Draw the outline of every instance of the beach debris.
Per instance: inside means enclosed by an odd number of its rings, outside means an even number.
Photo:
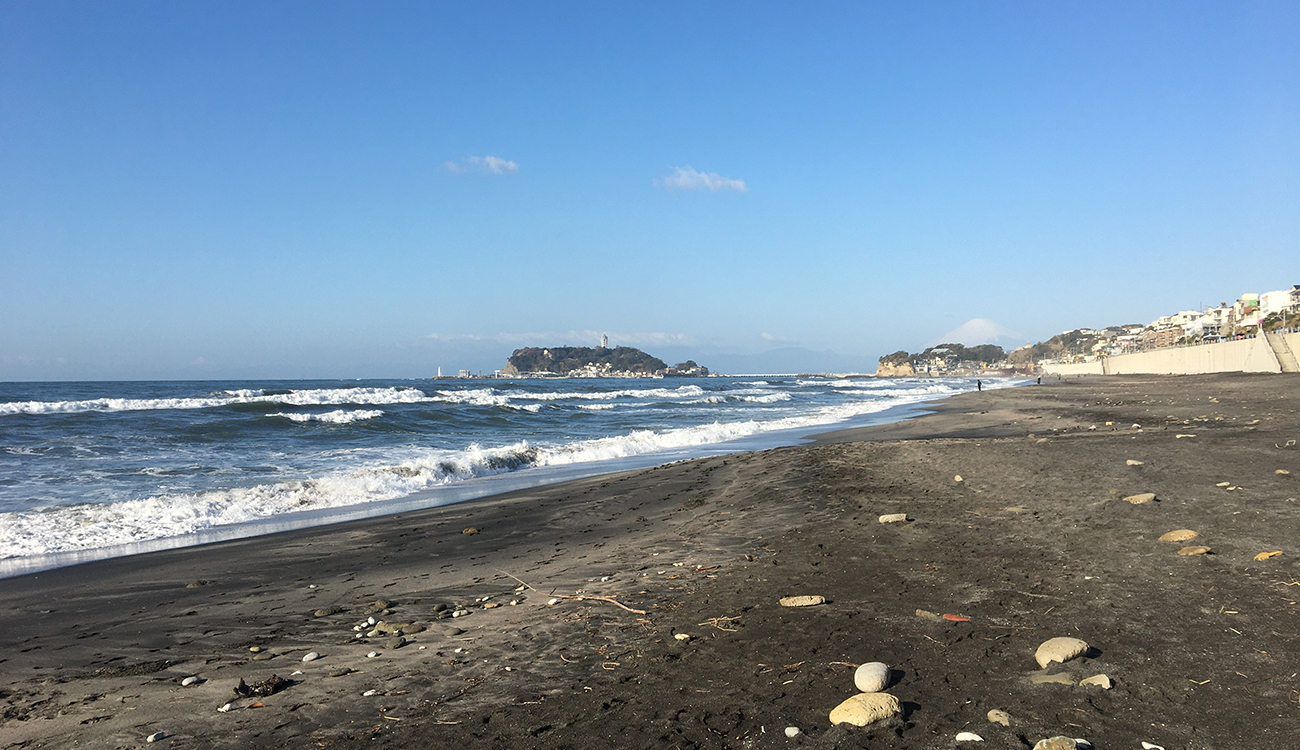
[[[1215,484],[1216,487],[1225,488],[1231,486],[1231,482],[1220,482]]]
[[[941,619],[952,622],[970,622],[971,618],[959,615],[945,613],[941,617]]]
[[[231,711],[234,707],[233,703],[226,703],[217,709],[218,712],[225,713]]]
[[[1105,673],[1086,678],[1080,681],[1080,686],[1095,686],[1109,690],[1113,685],[1112,681]]]
[[[302,659],[303,662],[308,662],[313,661],[318,659],[322,656],[319,652],[313,651],[303,656]]]
[[[630,613],[646,615],[647,611],[629,607],[621,603],[612,597],[608,596],[574,595],[558,595],[549,600],[547,605],[552,605],[563,599],[590,600],[599,601],[611,604]],[[526,590],[538,591],[534,587],[514,575],[499,570],[497,571],[519,582],[521,585],[516,591]]]
[[[1049,684],[1057,684],[1073,686],[1076,684],[1076,679],[1073,675],[1064,672],[1060,673],[1055,673],[1037,672],[1030,675],[1030,682],[1036,685]]]
[[[214,583],[214,581],[204,579],[200,579],[187,584],[186,588],[194,589],[195,588],[199,588]]]
[[[1175,435],[1175,439],[1190,438],[1195,438],[1196,434],[1180,433]]]
[[[1290,472],[1284,469],[1277,469],[1274,474],[1278,475],[1289,476]]]
[[[1196,538],[1199,534],[1193,530],[1187,529],[1178,529],[1167,532],[1159,537],[1159,541],[1166,542],[1178,542],[1187,541]]]
[[[1006,711],[999,709],[992,709],[987,714],[987,718],[989,722],[999,724],[1006,727],[1010,727],[1011,721],[1011,717]]]
[[[903,522],[907,521],[908,517],[906,513],[897,513],[895,514],[887,514],[879,516],[878,521],[883,524]]]
[[[255,702],[248,705],[248,709],[253,709],[264,708],[265,704],[259,701],[260,702]]]
[[[962,476],[959,474],[954,476],[954,482],[957,483],[961,483],[964,481]]]
[[[1262,561],[1283,554],[1281,550],[1274,551],[1262,552],[1254,556],[1254,561]]]
[[[161,740],[165,738],[166,734],[161,731],[148,735],[146,738],[146,742],[153,743]]]
[[[380,656],[380,652],[374,651],[369,651],[366,656],[368,658],[376,658]]]
[[[254,645],[256,646],[252,646],[248,648],[249,652],[253,653],[257,653],[262,651],[262,647]]]
[[[1163,747],[1155,744],[1144,741],[1141,741],[1141,747],[1145,750],[1164,750]]]
[[[1153,493],[1147,492],[1125,497],[1124,500],[1134,505],[1146,503],[1155,499],[1156,495]]]
[[[1043,642],[1035,652],[1035,659],[1040,668],[1045,668],[1052,662],[1064,663],[1083,654],[1088,651],[1089,645],[1081,639],[1070,637],[1056,637]]]
[[[547,601],[547,606],[553,606],[559,603],[562,599],[554,597]]]
[[[188,687],[192,685],[198,684],[201,680],[198,676],[191,676],[184,678],[181,682],[182,687]]]
[[[897,697],[887,693],[862,693],[846,699],[830,712],[829,719],[832,724],[848,723],[860,727],[898,715],[901,711],[901,705]]]
[[[370,697],[378,694],[380,691],[376,689],[370,689],[363,692],[362,697]]]
[[[340,607],[330,607],[328,608],[323,608],[315,610],[313,614],[314,617],[318,618],[330,616],[345,611]]]
[[[1072,738],[1064,736],[1057,736],[1041,740],[1033,746],[1033,750],[1077,750],[1078,746],[1077,742]]]
[[[271,677],[249,687],[241,677],[238,685],[233,689],[237,694],[244,697],[263,697],[272,695],[292,685],[291,681],[280,678],[275,674]]]
[[[966,731],[958,733],[955,737],[955,741],[960,742],[982,742],[984,741],[982,737],[972,732]]]
[[[780,605],[784,607],[807,607],[820,605],[826,602],[825,597],[820,595],[802,595],[798,596],[784,597],[779,600]]]
[[[738,632],[738,628],[733,626],[731,623],[742,618],[739,616],[723,616],[710,618],[704,622],[698,623],[699,626],[711,626],[723,632]]]
[[[1137,460],[1129,459],[1125,461],[1128,466],[1142,466],[1144,462]]]
[[[457,618],[467,616],[470,614],[470,611],[466,609],[457,609],[452,612],[452,618]]]
[[[1141,425],[1137,423],[1135,423],[1131,425],[1130,429],[1138,430],[1142,429]]]
[[[942,619],[939,614],[922,609],[917,609],[914,614],[919,618],[932,621],[941,621]]]
[[[689,634],[683,633],[678,633],[674,635],[675,639],[683,642],[688,641],[692,638]]]
[[[791,738],[798,736],[801,732],[800,728],[794,726],[790,726],[785,728],[784,732],[786,737]]]
[[[475,527],[469,527],[465,529],[460,532],[465,535],[474,535],[479,533],[479,530]]]
[[[882,691],[888,686],[890,679],[890,668],[883,662],[869,662],[859,665],[854,674],[854,685],[863,693],[876,693]]]
[[[1192,546],[1187,546],[1180,549],[1177,554],[1181,556],[1195,556],[1207,554],[1211,552],[1211,547],[1200,545],[1194,545]]]

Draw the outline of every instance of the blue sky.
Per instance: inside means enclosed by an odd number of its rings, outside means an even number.
[[[495,370],[517,346],[596,343],[603,331],[616,343],[736,372],[870,369],[882,353],[920,349],[971,319],[988,319],[1034,342],[1070,328],[1134,322],[1300,282],[1300,3],[1240,2],[647,3],[25,2],[0,3],[0,380],[57,379],[429,376],[438,369]]]

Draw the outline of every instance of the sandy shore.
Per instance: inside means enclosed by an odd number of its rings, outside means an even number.
[[[1087,739],[1098,749],[1293,747],[1300,732],[1300,414],[1300,379],[1289,375],[1092,378],[959,396],[906,423],[824,435],[816,445],[685,462],[391,517],[100,562],[0,581],[0,747],[136,748],[160,731],[159,747],[953,748],[958,731],[975,732],[991,747],[1026,748],[1053,734]],[[867,727],[829,726],[828,711],[853,694],[853,667],[869,660],[889,663],[902,715]],[[1092,647],[1086,656],[1039,671],[1033,652],[1056,635],[1082,638]],[[233,688],[274,676],[291,682],[273,695],[240,697]],[[798,610],[779,606],[781,596],[824,595],[827,603]],[[354,627],[372,616],[391,632],[358,638]],[[1197,531],[1194,540],[1164,543],[1158,537],[1177,528]],[[1077,683],[1100,673],[1112,680],[1110,689]],[[988,721],[991,708],[1009,713],[1009,727]],[[1210,554],[1178,555],[1189,545],[1208,545]],[[910,520],[882,525],[877,517],[896,512]],[[1156,499],[1134,505],[1123,498],[1150,492]]]

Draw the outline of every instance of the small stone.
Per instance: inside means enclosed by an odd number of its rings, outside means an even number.
[[[303,656],[302,659],[303,662],[308,662],[316,660],[321,658],[321,654],[317,652],[313,651]]]
[[[803,595],[799,596],[785,597],[779,600],[779,604],[784,607],[803,607],[816,606],[825,603],[825,597],[818,595]]]
[[[1087,643],[1080,639],[1069,637],[1057,637],[1048,640],[1041,644],[1035,652],[1035,658],[1040,668],[1046,668],[1048,664],[1055,662],[1064,663],[1086,652],[1089,647]]]
[[[1164,750],[1163,747],[1155,744],[1144,741],[1141,741],[1141,747],[1145,750]]]
[[[351,673],[352,670],[349,668],[342,668],[340,669],[334,670],[328,673],[327,677],[335,678],[345,676]]]
[[[830,712],[829,719],[832,724],[848,723],[860,727],[898,715],[901,711],[901,705],[897,697],[886,693],[862,693],[845,700]]]
[[[1225,488],[1231,486],[1231,482],[1220,482],[1215,485],[1216,487]]]
[[[269,652],[260,652],[255,654],[251,658],[251,660],[256,661],[263,661],[272,659],[276,657],[276,654]]]
[[[365,633],[366,637],[372,638],[376,638],[381,636],[385,634],[384,631],[378,628],[375,628],[370,630]]]
[[[483,604],[483,609],[492,609],[501,606],[498,602],[488,602]]]
[[[460,533],[467,535],[471,535],[478,534],[479,530],[475,527],[470,527],[465,529]]]
[[[890,675],[890,668],[882,662],[870,662],[859,665],[854,675],[854,685],[863,693],[874,693],[882,691],[888,686]]]
[[[149,735],[145,738],[148,743],[153,743],[161,740],[165,738],[166,736],[164,732],[159,731]]]
[[[443,635],[448,637],[460,635],[466,632],[460,628],[452,626],[443,627],[442,631]]]
[[[197,676],[191,676],[181,680],[181,686],[186,687],[196,684],[200,682],[200,678]]]
[[[1009,727],[1011,722],[1011,717],[1006,711],[998,709],[992,709],[987,714],[987,718],[990,723],[994,723]]]
[[[1077,750],[1077,744],[1074,739],[1063,736],[1058,736],[1041,740],[1033,746],[1033,750]]]
[[[403,635],[412,635],[417,634],[426,630],[426,626],[415,624],[405,624],[400,629],[400,633]]]
[[[878,521],[883,524],[892,523],[904,522],[908,520],[908,517],[906,513],[899,513],[895,514],[887,514],[879,516]]]
[[[801,730],[797,727],[791,726],[785,728],[784,733],[788,738],[792,738],[797,736],[801,734]]]
[[[1159,541],[1166,542],[1181,542],[1190,540],[1197,537],[1198,533],[1189,529],[1178,529],[1166,533],[1159,537]]]
[[[914,615],[922,619],[933,621],[942,621],[942,618],[939,614],[922,609],[916,609]]]
[[[1131,496],[1128,496],[1122,499],[1134,505],[1143,504],[1154,500],[1156,496],[1155,493],[1142,493]]]
[[[1060,673],[1050,674],[1043,672],[1039,672],[1030,675],[1030,679],[1031,683],[1039,685],[1044,684],[1059,684],[1072,686],[1076,684],[1076,678],[1068,673]]]
[[[1268,551],[1257,554],[1253,559],[1256,561],[1263,561],[1282,554],[1284,554],[1281,550],[1276,551]]]
[[[363,697],[370,697],[375,695],[380,692],[376,689],[371,689],[362,693]]]
[[[964,481],[962,476],[960,475],[955,475],[954,478],[954,482],[957,483],[961,483]]]
[[[257,653],[263,650],[260,646],[251,646],[248,650],[253,653]]]
[[[395,650],[399,649],[407,643],[406,639],[403,637],[398,637],[386,641],[384,645],[387,650]]]
[[[1098,674],[1080,681],[1080,686],[1097,686],[1109,690],[1113,684],[1109,677],[1104,674]]]
[[[233,709],[233,703],[227,703],[217,709],[220,713],[226,713]]]
[[[342,612],[342,608],[338,607],[331,607],[329,608],[316,609],[313,614],[317,618],[325,617]]]
[[[1197,545],[1193,546],[1186,546],[1179,550],[1177,554],[1181,556],[1194,556],[1207,554],[1212,551],[1210,547],[1201,545]]]
[[[964,731],[957,734],[954,741],[961,742],[965,742],[969,741],[980,742],[984,741],[983,738],[976,734],[968,731]]]
[[[553,606],[557,604],[561,601],[559,598],[552,598],[547,601],[547,606]]]
[[[685,642],[691,640],[691,635],[684,633],[678,633],[673,636],[676,640]]]
[[[1283,469],[1278,469],[1274,471],[1276,475],[1290,475],[1290,471]]]
[[[452,614],[453,617],[459,617],[468,616],[470,613],[470,611],[465,609],[456,609]]]
[[[1125,463],[1129,466],[1142,466],[1144,462],[1132,459],[1128,459]]]
[[[367,658],[376,658],[380,656],[380,652],[375,651],[371,651],[366,654]]]

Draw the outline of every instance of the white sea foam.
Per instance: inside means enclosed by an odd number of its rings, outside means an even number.
[[[302,423],[316,421],[333,424],[343,424],[372,419],[385,413],[381,410],[336,410],[323,413],[277,413],[269,416],[286,418],[296,422]]]
[[[44,402],[33,401],[0,403],[0,415],[25,414],[49,414],[97,411],[109,412],[151,410],[202,409],[250,403],[273,403],[300,406],[325,405],[374,405],[428,402],[435,400],[415,388],[391,388],[358,387],[352,388],[295,390],[284,393],[255,390],[233,390],[204,396],[181,398],[138,399],[106,398],[88,400]]]
[[[722,422],[663,430],[640,430],[615,436],[551,445],[535,445],[523,442],[497,447],[470,446],[460,451],[409,449],[401,461],[355,463],[357,458],[341,451],[336,464],[346,468],[309,479],[190,493],[173,493],[110,503],[55,507],[0,514],[0,558],[88,549],[188,534],[218,526],[243,523],[281,514],[357,505],[402,497],[437,485],[537,466],[553,466],[602,461],[718,443],[771,431],[831,424],[905,403],[929,400],[936,394],[961,390],[945,384],[931,383],[920,387],[891,389],[893,397],[853,401],[776,419]],[[349,420],[379,410],[341,411],[310,415],[321,420],[334,413]],[[702,388],[693,394],[669,388],[681,397],[704,395]],[[586,404],[591,407],[610,408],[613,404]],[[235,397],[257,398],[262,396],[239,394]],[[482,398],[500,394],[479,393]]]

